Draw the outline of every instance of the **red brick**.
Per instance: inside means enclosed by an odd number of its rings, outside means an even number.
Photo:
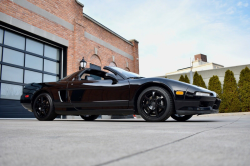
[[[84,57],[88,63],[87,66],[88,68],[90,63],[92,63],[97,65],[101,65],[102,68],[109,65],[113,60],[112,56],[115,56],[115,64],[121,68],[126,69],[128,61],[129,66],[129,70],[136,73],[139,73],[138,48],[138,44],[135,40],[131,41],[133,46],[127,43],[123,40],[114,35],[103,28],[84,17],[82,13],[83,8],[73,0],[26,0],[31,3],[70,23],[74,25],[74,32],[33,12],[29,10],[18,5],[10,0],[1,0],[0,11],[15,18],[34,26],[56,35],[69,41],[69,45],[67,55],[67,74],[70,74],[78,70],[79,65],[79,61]],[[133,56],[134,60],[133,61],[99,44],[84,37],[84,33],[85,31],[108,43],[121,50]],[[95,53],[95,47],[98,48],[98,55],[94,55]]]

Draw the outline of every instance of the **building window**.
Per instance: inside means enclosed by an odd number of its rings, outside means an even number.
[[[60,77],[61,53],[62,49],[34,39],[19,34],[11,31],[0,28],[0,99],[12,99],[19,100],[22,93],[23,87],[26,84],[36,82],[34,83],[45,82],[53,82],[57,81]]]
[[[26,54],[25,63],[25,67],[31,68],[33,69],[42,70],[43,68],[43,60],[42,58],[36,57],[32,55]]]
[[[0,29],[0,43],[2,43],[3,39],[3,31],[4,30]]]
[[[2,47],[0,45],[0,63],[2,60]]]
[[[13,50],[12,49],[4,48],[3,51],[3,62],[4,62],[20,66],[23,66],[24,64],[24,53]]]
[[[45,49],[44,56],[48,57],[49,58],[56,59],[54,60],[59,60],[60,53],[59,50],[53,47],[46,45],[45,44]]]
[[[22,93],[23,86],[15,85],[11,84],[1,83],[1,89],[0,87],[1,93],[1,98],[6,99],[14,99],[19,100]]]
[[[43,54],[43,44],[39,42],[33,40],[27,39],[26,40],[26,51],[34,53],[42,56]]]
[[[5,35],[3,35],[4,37],[4,44],[10,46],[14,48],[17,48],[21,50],[24,50],[25,44],[25,37],[21,36],[11,32],[7,31],[5,31]]]
[[[1,80],[15,82],[23,83],[23,70],[19,68],[12,67],[4,65],[2,65],[2,69]]]

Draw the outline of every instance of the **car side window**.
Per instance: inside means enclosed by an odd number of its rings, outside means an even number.
[[[89,72],[86,72],[82,74],[81,79],[82,80],[104,80],[104,78],[99,75]]]
[[[99,70],[92,69],[88,69],[84,71],[85,72],[81,74],[80,79],[81,80],[100,80],[98,81],[105,80],[111,80],[111,78],[109,78],[106,76],[107,72]],[[115,75],[117,80],[123,80],[123,79],[120,75],[116,74]],[[109,72],[113,74],[115,73]]]
[[[81,80],[85,80],[86,76],[90,76],[90,74],[86,73],[85,73],[81,76]]]

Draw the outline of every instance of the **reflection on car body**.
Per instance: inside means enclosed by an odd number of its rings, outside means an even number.
[[[100,115],[124,115],[139,114],[147,121],[164,121],[171,116],[173,118],[179,121],[184,121],[190,119],[194,115],[217,113],[221,101],[215,92],[193,85],[165,78],[144,78],[137,74],[123,70],[117,67],[106,67],[103,68],[109,72],[87,68],[76,72],[56,82],[40,83],[33,83],[25,85],[20,101],[23,107],[34,113],[34,114],[38,120],[52,120],[58,115],[79,115],[86,120],[94,120]]]

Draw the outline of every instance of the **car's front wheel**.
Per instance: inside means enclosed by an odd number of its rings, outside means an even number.
[[[53,103],[52,99],[49,94],[45,93],[40,93],[35,99],[33,105],[33,112],[36,118],[41,121],[50,121],[55,119],[57,115],[54,110]]]
[[[93,121],[98,118],[99,115],[80,115],[83,120],[88,121]]]
[[[190,119],[193,115],[184,115],[174,114],[170,116],[177,121],[186,121]]]
[[[154,86],[152,87],[147,88],[143,91],[142,91],[138,98],[137,105],[138,112],[142,117],[144,119],[147,121],[153,122],[157,122],[164,121],[169,118],[172,113],[173,109],[173,100],[169,92],[160,87]]]

